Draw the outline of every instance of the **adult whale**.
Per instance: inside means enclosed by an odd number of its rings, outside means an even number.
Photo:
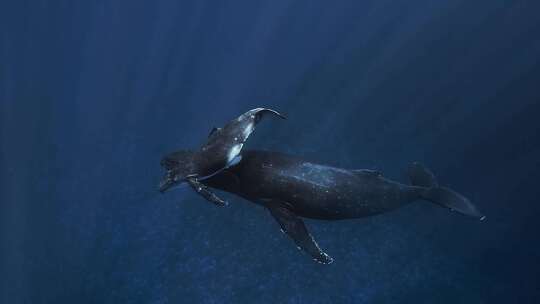
[[[332,220],[359,218],[383,213],[405,205],[417,200],[426,200],[465,215],[480,219],[484,218],[471,202],[461,195],[447,188],[439,186],[433,174],[421,164],[413,163],[409,169],[410,186],[384,178],[378,171],[362,169],[358,170],[350,170],[313,163],[294,156],[276,152],[252,151],[243,151],[240,162],[203,181],[207,186],[235,194],[267,208],[286,234],[292,238],[298,247],[312,256],[317,262],[328,264],[334,260],[321,250],[307,229],[301,218]],[[176,158],[176,163],[189,162],[189,157]],[[184,151],[182,155],[188,155],[190,151]],[[174,154],[166,157],[175,158]]]

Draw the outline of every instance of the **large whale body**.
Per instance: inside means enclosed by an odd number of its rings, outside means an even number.
[[[295,156],[275,152],[251,150],[241,151],[244,141],[253,130],[254,124],[260,120],[260,115],[267,113],[282,116],[273,110],[259,108],[247,112],[226,125],[223,129],[211,132],[208,143],[199,151],[182,150],[169,154],[162,159],[161,164],[167,171],[159,190],[163,192],[186,180],[195,191],[211,202],[220,205],[224,205],[224,201],[216,196],[209,188],[222,190],[242,197],[249,201],[267,208],[286,234],[290,236],[299,248],[311,255],[314,260],[324,264],[332,263],[333,259],[322,251],[304,224],[302,218],[308,218],[324,220],[336,220],[366,217],[390,211],[418,200],[428,201],[462,214],[481,220],[485,218],[469,200],[457,192],[439,185],[433,173],[419,163],[413,163],[409,168],[409,183],[405,184],[386,179],[380,172],[366,169],[346,169],[314,163]],[[211,147],[211,154],[207,147]]]

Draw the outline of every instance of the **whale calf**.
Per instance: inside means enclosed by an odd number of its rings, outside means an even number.
[[[276,111],[271,109],[263,108],[255,108],[244,113],[237,118],[230,121],[223,128],[218,128],[214,127],[211,131],[205,144],[197,151],[180,151],[169,154],[161,160],[161,165],[168,170],[160,185],[160,191],[163,192],[176,185],[186,182],[198,193],[211,202],[222,207],[226,202],[220,198],[207,188],[201,181],[214,175],[226,168],[239,162],[241,157],[240,154],[244,144],[261,119],[266,116],[276,116],[283,119],[286,118]]]
[[[282,153],[267,151],[248,150],[242,152],[240,161],[201,181],[204,186],[235,194],[249,201],[267,208],[286,234],[291,237],[298,247],[309,254],[316,261],[327,265],[334,260],[322,250],[307,229],[302,218],[309,218],[323,220],[335,220],[359,218],[370,216],[390,211],[418,200],[425,200],[459,213],[481,220],[485,218],[468,199],[454,191],[439,185],[433,173],[419,163],[413,163],[409,169],[410,184],[404,184],[387,179],[378,171],[364,169],[350,170],[310,162],[298,157]],[[197,152],[183,151],[167,156],[175,165],[184,166],[189,164]],[[166,167],[170,172],[174,172],[174,167]]]

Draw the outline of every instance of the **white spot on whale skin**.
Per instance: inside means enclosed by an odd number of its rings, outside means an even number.
[[[254,128],[254,124],[252,123],[250,123],[244,128],[243,133],[243,137],[244,141],[247,139],[252,132]]]
[[[241,161],[242,157],[241,155],[238,155],[232,159],[227,165],[227,169],[228,168],[232,167],[236,165]]]
[[[236,157],[237,157],[241,150],[243,146],[243,144],[237,144],[232,147],[227,156],[227,163],[230,164],[232,160]]]

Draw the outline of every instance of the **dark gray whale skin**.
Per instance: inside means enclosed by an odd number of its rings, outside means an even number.
[[[421,198],[425,188],[398,183],[385,178],[380,173],[370,170],[349,170],[307,162],[300,158],[280,153],[254,150],[242,152],[242,161],[235,165],[212,177],[202,182],[208,186],[238,195],[250,201],[267,207],[277,201],[283,204],[298,216],[315,219],[332,220],[358,218],[375,215],[392,210]]]
[[[349,170],[313,163],[294,156],[275,152],[251,150],[242,152],[240,161],[233,166],[227,167],[216,174],[200,181],[203,187],[214,188],[235,194],[268,209],[281,227],[283,232],[291,237],[299,249],[305,250],[315,261],[325,264],[331,263],[333,259],[322,251],[309,232],[301,218],[308,218],[324,220],[339,220],[366,217],[390,211],[420,199],[429,201],[462,214],[481,219],[484,218],[467,198],[447,188],[439,186],[434,176],[428,169],[417,163],[413,163],[409,168],[410,186],[384,178],[378,171],[364,169],[356,170]],[[190,163],[192,154],[197,152],[184,151],[168,155],[167,159],[173,160],[179,164]],[[174,172],[174,167],[168,167],[169,171]]]
[[[414,185],[407,185],[384,178],[379,172],[365,169],[349,170],[308,162],[298,157],[276,152],[249,150],[242,153],[242,161],[203,182],[210,187],[233,193],[255,203],[268,207],[269,204],[282,204],[296,215],[307,218],[327,220],[336,220],[366,217],[390,211],[420,199],[428,200],[467,215],[479,218],[483,217],[467,199],[447,188],[439,187],[431,173],[415,162],[408,171]],[[446,202],[449,198],[440,196],[445,193],[452,196],[450,199],[461,201],[459,205]]]

